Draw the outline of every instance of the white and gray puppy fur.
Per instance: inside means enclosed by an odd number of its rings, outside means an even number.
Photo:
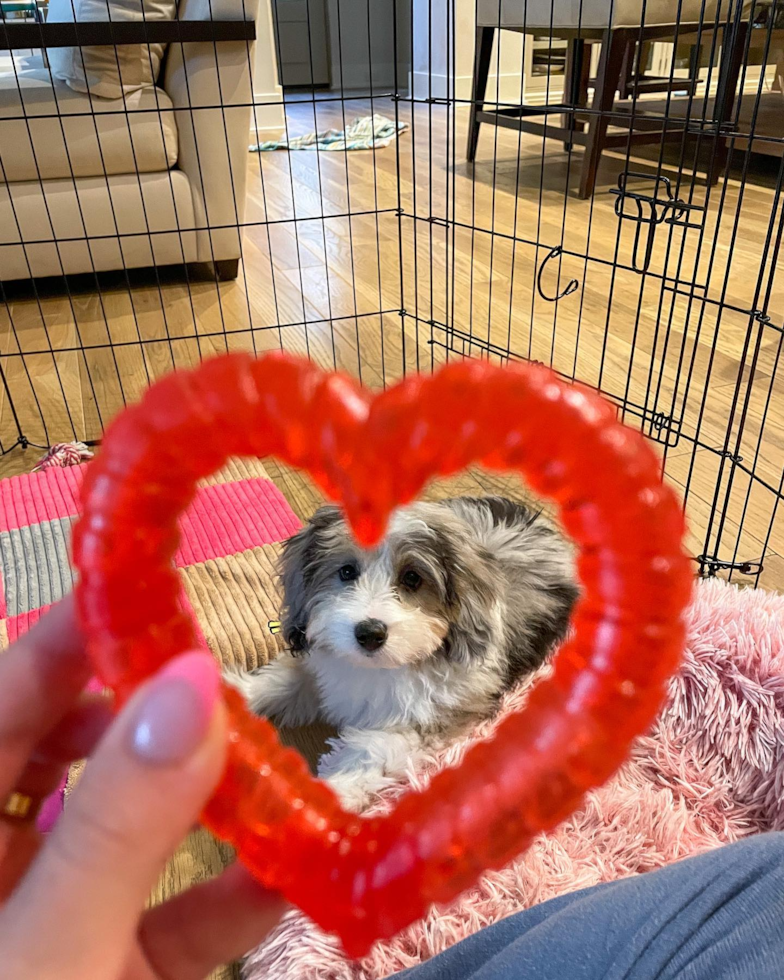
[[[318,768],[349,808],[362,809],[377,792],[401,775],[417,756],[479,718],[491,714],[501,694],[521,676],[537,668],[566,631],[576,592],[571,548],[543,516],[523,504],[499,497],[462,498],[435,503],[420,502],[394,512],[384,542],[373,551],[362,550],[354,541],[338,508],[329,506],[317,511],[307,525],[284,544],[281,566],[284,595],[283,634],[291,650],[254,673],[231,678],[244,693],[252,710],[288,727],[323,720],[340,731]]]

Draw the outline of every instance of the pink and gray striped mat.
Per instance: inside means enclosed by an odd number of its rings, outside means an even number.
[[[299,521],[258,460],[234,460],[201,486],[191,507],[181,520],[182,540],[176,559],[183,584],[183,602],[193,613],[206,643],[224,663],[253,667],[264,662],[280,647],[282,641],[269,624],[279,616],[279,594],[275,566],[280,542],[297,530]],[[78,511],[79,490],[85,470],[84,466],[53,468],[0,481],[0,644],[4,647],[26,631],[47,607],[70,591],[73,580],[69,560],[70,529]],[[42,814],[42,827],[49,828],[62,807],[63,787]]]

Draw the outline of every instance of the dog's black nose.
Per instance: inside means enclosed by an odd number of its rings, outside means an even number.
[[[355,627],[355,636],[358,643],[362,648],[370,652],[375,651],[383,645],[387,638],[388,633],[387,626],[381,621],[374,618],[359,622]]]

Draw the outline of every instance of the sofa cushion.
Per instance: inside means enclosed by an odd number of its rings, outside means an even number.
[[[177,169],[169,172],[79,178],[64,180],[0,183],[0,268],[3,280],[23,279],[117,269],[168,265],[197,261],[199,253],[191,186],[185,174]]]
[[[124,173],[165,171],[176,164],[178,146],[176,125],[171,99],[161,88],[140,89],[120,99],[94,98],[71,89],[64,82],[52,79],[47,69],[34,67],[17,73],[0,73],[0,180],[13,181],[107,175]]]
[[[65,81],[75,90],[107,98],[117,98],[156,83],[165,46],[160,44],[52,48],[49,52],[50,65],[55,76]],[[174,20],[177,7],[176,0],[49,0],[47,22],[72,22],[107,21],[118,22]]]

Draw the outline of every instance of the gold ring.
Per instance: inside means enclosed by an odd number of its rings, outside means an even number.
[[[25,794],[13,790],[7,798],[0,809],[0,816],[4,817],[13,821],[24,822],[33,822],[37,816],[43,801],[35,799]]]

